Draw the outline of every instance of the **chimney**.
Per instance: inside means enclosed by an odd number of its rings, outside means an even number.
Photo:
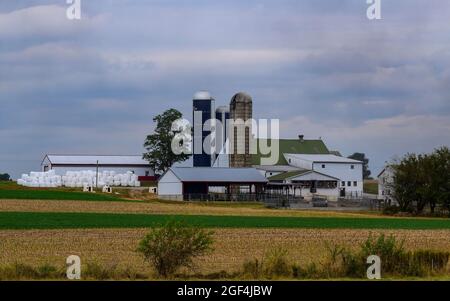
[[[299,135],[298,137],[301,143],[302,142],[304,141],[304,135]]]

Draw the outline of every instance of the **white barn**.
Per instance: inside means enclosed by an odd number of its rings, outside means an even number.
[[[95,171],[98,165],[99,172],[106,171],[114,171],[121,174],[130,171],[139,176],[153,177],[155,175],[153,170],[150,167],[147,161],[143,160],[141,155],[59,155],[47,154],[44,158],[41,164],[42,171],[54,170],[59,175],[64,175],[68,171],[74,171],[91,170]]]
[[[285,153],[284,156],[289,165],[302,169],[316,171],[329,176],[339,179],[338,187],[339,189],[339,196],[344,197],[362,197],[363,193],[363,162],[348,158],[338,156],[331,154],[295,154]]]

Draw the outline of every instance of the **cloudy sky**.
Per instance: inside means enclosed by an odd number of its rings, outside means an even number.
[[[205,89],[211,91],[218,104],[227,104],[234,92],[245,91],[253,96],[255,118],[277,118],[281,119],[281,137],[293,138],[302,133],[308,138],[322,137],[329,147],[347,155],[357,151],[367,153],[373,173],[379,172],[385,161],[408,152],[424,152],[443,145],[450,145],[450,2],[446,0],[382,0],[382,20],[369,21],[366,16],[366,0],[274,0],[270,1],[234,0],[221,1],[205,0],[82,0],[82,20],[72,22],[66,18],[67,0],[0,0],[0,172],[7,172],[16,177],[22,173],[38,169],[45,153],[94,154],[140,154],[145,136],[153,130],[152,116],[174,106],[190,117],[191,99],[195,91]]]

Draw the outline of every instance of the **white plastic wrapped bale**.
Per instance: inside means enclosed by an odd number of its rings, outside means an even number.
[[[17,181],[18,185],[33,187],[59,187],[63,186],[72,188],[76,187],[81,188],[86,185],[102,187],[107,185],[110,186],[118,186],[127,187],[125,186],[139,187],[140,183],[138,180],[138,176],[129,171],[124,174],[117,174],[113,171],[103,171],[99,173],[97,179],[97,174],[94,170],[74,171],[67,171],[65,175],[61,176],[56,174],[54,170],[46,172],[30,172],[30,175],[24,173],[21,178]]]
[[[26,174],[22,174],[21,178],[17,180],[17,184],[22,186],[33,187],[61,187],[62,183],[61,176],[57,175],[54,170],[44,172],[30,172],[30,175]]]

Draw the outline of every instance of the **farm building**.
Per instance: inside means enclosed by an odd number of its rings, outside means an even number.
[[[363,162],[331,154],[322,140],[305,140],[301,134],[298,139],[281,139],[277,141],[272,140],[270,144],[278,142],[279,148],[279,155],[276,165],[261,165],[261,159],[265,157],[259,153],[253,156],[253,167],[257,168],[271,183],[277,179],[276,176],[285,177],[287,180],[285,187],[287,193],[291,195],[294,193],[293,185],[289,185],[289,178],[292,173],[308,171],[314,171],[314,173],[308,173],[309,177],[313,175],[317,177],[317,183],[314,179],[310,179],[310,183],[304,183],[302,191],[302,197],[308,198],[314,194],[328,197],[330,199],[336,199],[339,197],[351,197],[357,198],[362,196],[363,190],[363,177],[362,172]],[[328,184],[326,189],[316,190],[323,176],[327,176],[331,182],[337,181],[337,185],[331,189]],[[299,193],[299,186],[303,185],[296,184],[295,195]],[[278,182],[272,186],[281,186]],[[311,189],[308,194],[306,188]],[[287,190],[286,186],[292,188]]]
[[[311,170],[303,170],[285,172],[268,178],[269,182],[267,186],[267,190],[273,192],[271,193],[277,192],[281,194],[287,194],[296,197],[302,197],[306,199],[311,199],[314,195],[327,196],[329,200],[336,201],[339,195],[339,179]]]
[[[129,155],[125,156],[119,155],[55,155],[47,154],[44,158],[41,164],[42,170],[43,171],[55,170],[56,174],[63,175],[68,171],[74,171],[91,170],[96,171],[97,167],[98,167],[99,172],[106,171],[114,171],[119,174],[125,173],[129,170],[140,177],[146,177],[146,180],[153,180],[155,175],[147,161],[143,160],[141,155]]]
[[[393,194],[394,174],[394,170],[391,166],[387,165],[378,175],[378,199],[381,199],[386,201],[390,204],[396,203]]]
[[[236,187],[240,192],[245,191],[242,195],[247,197],[246,201],[250,195],[255,195],[263,190],[264,185],[269,181],[254,168],[229,168],[197,167],[193,168],[187,167],[171,167],[160,178],[158,182],[158,196],[163,199],[178,200],[201,199],[208,197],[213,197],[215,192],[217,197],[222,197],[232,199]]]
[[[343,157],[336,151],[330,151],[321,139],[304,139],[304,135],[299,135],[297,139],[271,139],[253,138],[250,123],[240,130],[236,127],[232,128],[219,129],[215,137],[220,137],[219,142],[218,152],[211,155],[199,152],[195,154],[195,141],[199,142],[197,147],[209,146],[206,139],[212,131],[194,133],[194,155],[184,162],[177,162],[161,179],[159,185],[159,193],[160,197],[175,195],[177,199],[186,199],[186,195],[217,193],[227,194],[241,192],[242,188],[237,190],[233,188],[233,179],[241,179],[245,182],[250,180],[244,172],[250,170],[259,174],[259,178],[266,180],[267,185],[263,185],[264,193],[272,195],[272,193],[309,199],[315,196],[323,196],[330,200],[336,200],[340,198],[362,198],[363,192],[363,162]],[[229,106],[223,106],[216,110],[216,117],[222,124],[228,115],[233,121],[239,120],[245,122],[252,118],[253,102],[251,96],[242,92],[234,95],[231,100]],[[208,93],[204,91],[195,94],[193,101],[193,111],[200,116],[198,120],[202,123],[213,115],[215,102],[214,98]],[[190,183],[189,177],[196,177],[200,174],[207,175],[202,183],[195,186],[194,192],[189,190],[194,187]],[[212,187],[211,183],[216,180],[207,181],[208,178],[214,179],[216,175],[223,178],[223,190]],[[265,155],[267,150],[262,151],[261,148],[278,145],[278,150],[274,150],[276,157],[272,161],[271,154]],[[253,143],[256,147],[256,153],[250,150]],[[175,171],[181,174],[178,178]],[[193,127],[201,125],[196,123]]]

